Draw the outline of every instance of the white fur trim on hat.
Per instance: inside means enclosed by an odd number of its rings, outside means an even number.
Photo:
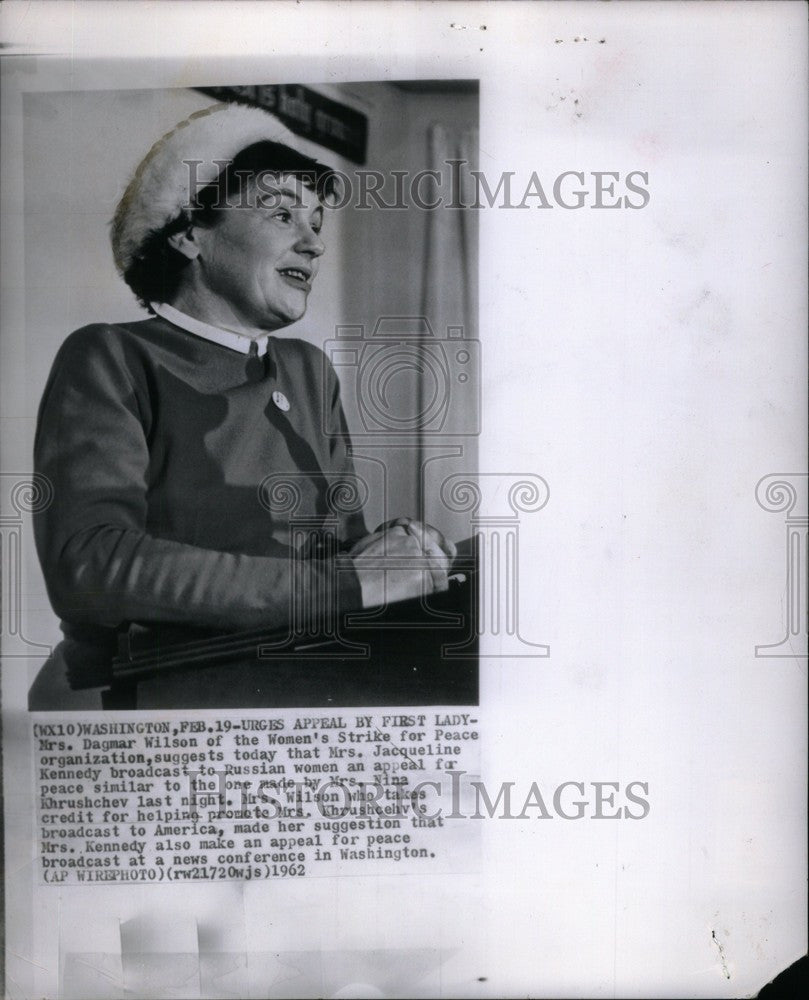
[[[230,160],[253,143],[264,141],[278,142],[301,152],[295,137],[275,116],[258,108],[222,103],[193,114],[156,142],[141,162],[120,201],[112,221],[111,237],[115,264],[122,274],[132,265],[148,237],[176,218],[191,201],[192,172],[186,161],[197,161],[195,195],[203,185],[215,181],[221,169],[214,161]]]

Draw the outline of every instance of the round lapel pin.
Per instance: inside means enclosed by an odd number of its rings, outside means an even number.
[[[290,403],[286,396],[282,392],[275,390],[272,394],[272,400],[277,407],[282,411],[287,412],[290,408]]]

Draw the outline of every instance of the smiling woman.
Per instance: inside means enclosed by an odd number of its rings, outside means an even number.
[[[308,607],[364,608],[444,589],[455,547],[432,528],[401,518],[368,535],[360,505],[333,505],[336,490],[357,486],[336,375],[323,353],[305,341],[272,335],[303,316],[325,247],[321,232],[333,185],[327,168],[294,149],[294,139],[269,113],[220,104],[182,123],[152,147],[122,197],[111,230],[118,271],[153,316],[140,322],[89,325],[70,335],[57,355],[40,407],[35,444],[36,469],[53,483],[55,503],[35,516],[37,548],[53,608],[60,615],[65,638],[36,679],[29,698],[31,709],[70,708],[69,688],[107,683],[120,634],[136,627],[188,626],[221,631],[282,627],[302,594]],[[329,520],[333,545],[325,552],[294,533],[290,507],[268,505],[264,493],[269,476],[293,483],[297,498],[294,514],[315,530]]]
[[[201,216],[170,237],[169,245],[191,263],[174,304],[185,312],[206,315],[211,322],[230,327],[236,326],[257,336],[276,330],[301,318],[325,248],[321,236],[324,208],[315,191],[307,187],[302,178],[284,174],[277,178],[277,186],[260,195],[254,178],[249,181],[246,200],[235,207],[215,210],[213,217]]]
[[[204,162],[188,158],[183,165],[186,175],[171,181],[184,189],[168,219],[147,220],[151,229],[136,254],[129,247],[130,235],[142,213],[149,216],[151,205],[134,205],[140,194],[135,178],[121,201],[113,221],[117,262],[121,273],[143,305],[175,298],[191,260],[200,259],[207,280],[218,280],[213,259],[201,254],[193,235],[207,231],[224,244],[226,269],[233,270],[238,260],[229,256],[234,249],[243,259],[257,248],[262,256],[248,263],[251,268],[268,259],[267,246],[256,247],[257,241],[268,243],[273,236],[260,225],[272,218],[279,236],[275,243],[278,252],[296,252],[300,222],[305,215],[313,231],[318,234],[323,224],[324,207],[332,204],[339,187],[338,177],[327,167],[278,142],[264,140],[250,145],[228,161],[218,160],[223,169],[209,184],[201,184],[200,175]],[[270,117],[250,109],[230,107],[227,116],[254,122],[254,116]],[[305,246],[304,253],[319,256],[325,248],[320,244],[312,250]],[[286,247],[280,232],[287,227],[292,246]],[[239,286],[235,294],[241,298],[246,291]],[[305,267],[312,277],[317,268]],[[206,296],[205,308],[210,308],[210,296]],[[262,324],[270,320],[260,312]]]

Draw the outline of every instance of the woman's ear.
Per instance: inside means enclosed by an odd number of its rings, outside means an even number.
[[[200,253],[200,248],[195,239],[195,230],[193,226],[189,226],[187,229],[176,233],[169,237],[168,241],[169,245],[190,260],[196,259]]]

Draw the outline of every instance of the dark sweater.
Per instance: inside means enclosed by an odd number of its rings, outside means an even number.
[[[326,437],[323,426],[345,426],[336,376],[320,350],[298,339],[270,338],[268,354],[260,360],[214,344],[157,317],[137,323],[88,326],[70,335],[58,353],[41,402],[35,445],[35,469],[49,478],[55,495],[51,506],[35,515],[36,544],[51,601],[68,634],[85,634],[131,622],[150,623],[170,622],[226,630],[287,625],[292,587],[313,599],[329,594],[335,567],[341,607],[360,607],[360,587],[350,559],[339,554],[332,561],[308,558],[290,534],[289,516],[322,522],[327,510],[327,487],[354,471],[344,436]],[[260,499],[260,484],[272,473],[287,474],[301,494],[296,509],[267,511],[268,491]],[[342,543],[366,533],[361,512],[339,517],[336,530]],[[281,390],[292,405],[285,413],[272,400],[273,390]],[[277,493],[277,508],[290,493]]]

